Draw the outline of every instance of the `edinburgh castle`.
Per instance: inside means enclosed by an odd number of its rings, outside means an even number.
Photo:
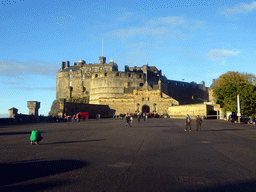
[[[110,113],[115,113],[116,115],[128,113],[140,113],[144,112],[149,113],[168,114],[170,111],[170,107],[183,105],[204,103],[209,102],[209,88],[205,87],[205,83],[197,84],[194,82],[188,83],[188,82],[169,80],[162,74],[162,71],[153,66],[145,65],[141,67],[133,67],[125,66],[125,71],[118,71],[118,66],[112,59],[108,64],[105,57],[99,57],[99,63],[91,63],[87,64],[83,59],[71,66],[69,61],[61,62],[61,67],[57,74],[56,96],[56,100],[60,101],[60,109],[62,116],[69,115],[73,115],[70,113],[76,113],[82,110],[85,111],[90,108],[94,108],[98,110],[98,113],[102,113],[104,106],[110,110],[109,115],[114,115]]]

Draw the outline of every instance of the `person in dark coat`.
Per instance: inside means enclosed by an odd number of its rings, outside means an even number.
[[[187,131],[188,129],[188,125],[190,129],[189,132],[191,132],[191,121],[192,121],[189,115],[187,113],[187,116],[185,120],[186,129],[184,130]]]
[[[199,116],[198,114],[196,121],[197,126],[196,131],[201,131],[201,126],[202,120]]]
[[[137,116],[138,118],[138,122],[140,123],[141,114],[140,116],[139,112]]]
[[[126,125],[124,126],[128,127],[126,126],[132,127],[130,123],[131,121],[131,119],[129,113],[126,117]]]

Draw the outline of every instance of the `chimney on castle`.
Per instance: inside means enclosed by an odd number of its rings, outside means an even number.
[[[69,68],[70,66],[70,62],[68,61],[66,61],[66,67]]]
[[[99,64],[103,64],[106,63],[106,57],[102,57],[104,56],[100,57],[99,58]]]
[[[61,64],[61,69],[62,71],[65,67],[65,62],[62,61]]]

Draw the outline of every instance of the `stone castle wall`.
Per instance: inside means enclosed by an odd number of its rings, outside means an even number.
[[[145,106],[149,107],[151,113],[156,112],[159,114],[164,114],[168,113],[168,107],[175,105],[180,105],[202,103],[209,100],[209,96],[208,89],[203,82],[200,84],[169,80],[164,76],[162,76],[162,72],[155,67],[145,65],[141,67],[131,67],[125,66],[125,72],[119,72],[116,64],[112,60],[109,64],[105,63],[105,57],[100,57],[99,64],[87,64],[81,60],[73,66],[69,66],[69,63],[65,68],[65,62],[61,64],[61,68],[57,74],[56,99],[65,99],[73,102],[78,98],[82,98],[84,103],[107,105],[111,108],[116,110],[116,114],[131,113],[142,112],[142,107]]]
[[[222,116],[223,112],[219,105],[198,104],[188,104],[190,105],[186,105],[172,106],[168,108],[168,114],[170,117],[171,118],[185,118],[188,113],[192,119],[193,118],[195,119],[197,116],[198,115],[201,117],[215,118],[222,119]],[[214,117],[210,115],[219,115],[218,117],[216,116]]]
[[[99,98],[104,97],[115,98],[119,98],[123,96],[125,91],[124,90],[124,89],[133,88],[139,87],[141,83],[144,84],[145,80],[143,75],[142,73],[136,74],[121,72],[111,72],[107,73],[97,73],[93,74],[91,84],[90,103],[93,104],[99,104]]]
[[[178,105],[180,104],[175,100],[166,95],[163,96],[160,90],[154,90],[150,91],[146,90],[140,91],[134,90],[134,94],[127,94],[123,97],[119,98],[100,98],[99,101],[100,104],[107,105],[111,108],[115,109],[117,115],[121,114],[130,113],[142,113],[143,111],[143,107],[149,107],[149,113],[167,114],[169,106]]]

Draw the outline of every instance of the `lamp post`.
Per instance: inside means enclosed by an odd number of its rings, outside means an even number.
[[[238,123],[240,123],[241,114],[240,111],[240,106],[239,93],[237,96],[237,112],[238,110],[237,114],[238,118]]]

